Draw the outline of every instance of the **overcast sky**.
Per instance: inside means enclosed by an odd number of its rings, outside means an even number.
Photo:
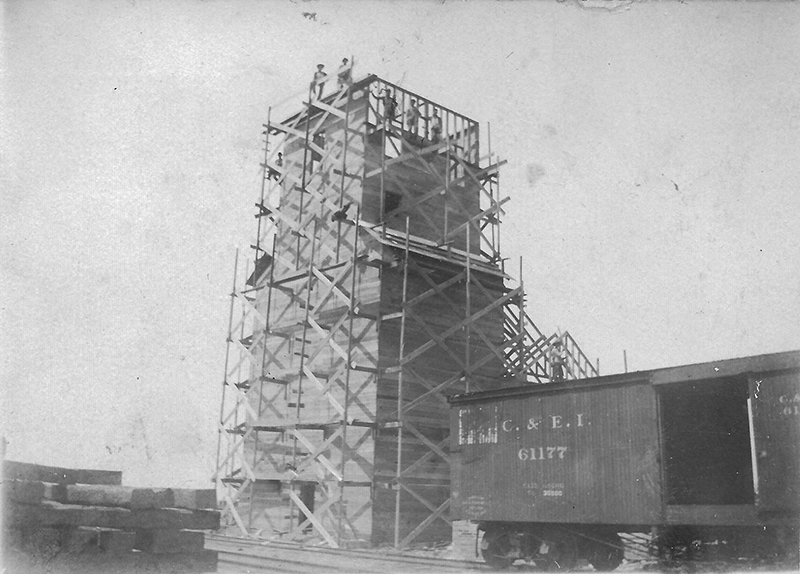
[[[260,190],[261,132],[268,107],[305,88],[318,61],[334,69],[343,56],[355,56],[357,78],[372,72],[462,113],[491,126],[491,149],[509,162],[501,172],[501,195],[511,197],[502,231],[503,250],[515,275],[521,255],[530,314],[542,331],[569,330],[604,374],[623,371],[623,348],[631,371],[800,348],[800,235],[795,228],[800,214],[800,8],[795,2],[619,3],[526,2],[151,1],[103,2],[10,0],[4,3],[3,22],[0,294],[3,403],[2,432],[9,441],[7,458],[49,464],[123,469],[127,484],[206,486],[213,471],[230,286],[236,246],[248,246],[255,231],[252,206]]]

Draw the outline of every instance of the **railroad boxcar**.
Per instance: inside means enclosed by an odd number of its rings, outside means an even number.
[[[451,517],[475,521],[483,535],[479,546],[486,562],[501,568],[520,558],[567,570],[584,558],[599,570],[615,569],[624,558],[620,533],[646,533],[654,551],[664,560],[747,557],[797,562],[800,504],[800,352],[788,352],[565,382],[502,389],[451,396]]]

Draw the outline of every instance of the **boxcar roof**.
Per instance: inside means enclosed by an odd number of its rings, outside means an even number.
[[[800,351],[790,351],[778,353],[768,354],[656,369],[626,373],[615,374],[555,383],[531,384],[480,392],[467,393],[451,396],[449,400],[455,404],[492,399],[499,399],[536,394],[546,394],[562,392],[566,390],[577,391],[586,388],[593,388],[599,386],[611,386],[645,384],[664,384],[691,381],[700,381],[745,374],[800,369]]]

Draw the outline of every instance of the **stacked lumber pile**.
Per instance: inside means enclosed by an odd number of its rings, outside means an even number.
[[[4,567],[9,574],[16,572],[80,573],[165,572],[216,572],[217,553],[204,549],[204,531],[218,528],[220,519],[214,490],[136,488],[122,486],[122,472],[58,468],[3,460],[2,499]]]

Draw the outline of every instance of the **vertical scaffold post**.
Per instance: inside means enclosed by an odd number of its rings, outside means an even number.
[[[243,304],[241,307],[241,312],[239,339],[240,344],[246,340],[245,335],[247,312]],[[239,361],[236,370],[236,377],[237,381],[242,381],[242,372],[244,361]],[[239,428],[239,416],[238,399],[237,401],[237,407],[235,408],[234,423],[234,428]],[[249,265],[246,260],[245,267],[245,277],[249,277]],[[249,373],[248,378],[249,380]]]
[[[496,232],[496,240],[495,253],[497,253],[503,273],[505,273],[505,260],[499,255],[502,253],[501,248],[500,216],[501,216],[500,210],[498,206],[496,214],[497,219]],[[490,189],[494,190],[496,187],[497,199],[497,205],[499,206],[500,198],[500,185],[499,181],[500,177],[499,169],[494,172],[495,186]]]
[[[380,170],[380,216],[379,220],[382,222],[381,231],[381,236],[385,238],[386,234],[386,223],[385,219],[386,215],[385,180],[386,161],[385,163],[386,151],[386,133],[388,129],[386,115],[386,100],[381,108],[382,112],[379,116],[382,124],[381,135],[381,147]],[[379,106],[376,105],[376,113]]]
[[[520,366],[520,375],[525,377],[527,356],[526,357],[525,340],[525,315],[524,286],[522,261],[522,257],[520,255],[519,262],[519,279],[520,283],[519,304],[519,324],[518,329],[519,341],[518,345],[519,349],[518,354],[518,358]]]
[[[350,293],[348,314],[348,343],[346,356],[345,387],[345,397],[343,410],[342,431],[341,466],[339,509],[337,520],[337,544],[341,546],[342,528],[342,523],[344,510],[343,505],[345,491],[346,469],[348,452],[347,443],[347,434],[350,397],[350,380],[352,367],[353,337],[353,327],[355,311],[356,289],[358,254],[358,239],[360,220],[360,207],[356,214],[354,233]]]
[[[310,260],[308,264],[305,299],[304,304],[305,310],[303,324],[300,357],[299,361],[297,394],[295,410],[295,422],[299,422],[301,417],[300,408],[301,410],[304,375],[306,350],[310,312],[314,265],[316,250],[317,228],[317,221],[315,218],[312,239]],[[293,434],[292,462],[293,468],[297,469],[297,430]]]
[[[498,208],[493,215],[496,219],[496,223],[490,223],[492,229],[491,231],[492,253],[493,260],[499,257],[499,231],[500,209]],[[495,200],[495,192],[494,177],[499,177],[499,170],[497,173],[488,175],[489,182],[490,202],[492,207],[499,205],[500,198],[498,189],[497,197]],[[487,122],[487,150],[488,164],[492,165],[491,136],[491,123]]]
[[[255,259],[253,281],[252,286],[255,290],[258,278],[259,260],[263,250],[261,246],[262,236],[262,222],[265,205],[267,181],[272,177],[271,170],[268,164],[269,158],[269,140],[271,125],[271,106],[268,111],[265,135],[263,174],[261,185],[257,218],[257,230],[255,248]],[[248,528],[252,528],[253,510],[254,505],[252,502],[255,491],[255,482],[251,482],[250,487],[250,501],[248,516]],[[259,398],[257,414],[261,413],[263,393],[263,379],[259,376],[257,389],[259,394]],[[257,464],[259,432],[254,430],[253,468]],[[266,322],[262,341],[264,352],[263,352],[261,375],[263,375],[263,366],[266,353]],[[251,388],[255,387],[256,381],[251,381]]]
[[[308,165],[309,135],[310,137],[312,101],[314,94],[314,85],[312,84],[309,91],[309,101],[308,101],[305,121],[306,121],[304,141],[303,160],[303,169],[301,179],[301,183],[299,207],[297,219],[299,226],[302,227],[302,222],[307,181],[306,176],[306,172]],[[300,249],[301,233],[297,233],[295,270],[299,270],[300,266]],[[312,170],[313,168],[313,159],[312,161]]]
[[[267,300],[262,341],[262,357],[261,366],[257,382],[259,394],[257,416],[261,416],[263,405],[263,396],[265,377],[267,362],[267,340],[269,335],[270,317],[272,302],[272,290],[271,286],[274,278],[274,267],[273,263],[275,259],[276,249],[276,238],[273,234],[271,253],[270,270],[267,288]],[[253,468],[255,469],[258,463],[259,430],[253,430],[254,437]],[[254,507],[252,493],[255,491],[251,490],[251,502],[248,517],[248,527],[252,529],[253,511]],[[256,286],[257,278],[254,270],[254,289]],[[255,489],[255,482],[251,488]]]
[[[406,323],[408,294],[409,245],[410,241],[410,220],[406,215],[406,226],[404,252],[404,262],[401,307],[401,317],[399,351],[399,367],[398,374],[397,401],[398,423],[397,430],[396,485],[394,537],[394,548],[400,548],[400,521],[402,458],[403,418],[403,374],[405,370],[403,363],[404,356]]]
[[[271,106],[268,110],[268,116],[265,133],[264,160],[264,172],[261,184],[259,212],[256,216],[257,220],[256,253],[256,262],[258,261],[261,245],[263,210],[265,206],[264,202],[266,198],[266,185],[271,176],[271,169],[268,165],[269,155],[269,138],[271,126]]]
[[[349,137],[349,128],[350,110],[352,99],[352,93],[348,86],[346,86],[347,94],[347,99],[345,111],[344,126],[344,136],[341,166],[341,174],[339,200],[338,208],[343,210],[346,182],[346,177],[347,157]],[[337,226],[337,240],[335,254],[337,264],[338,263],[340,254],[342,221],[338,221]]]
[[[470,229],[471,225],[466,225],[466,276],[465,295],[466,303],[465,318],[467,319],[465,327],[465,375],[466,379],[465,384],[466,388],[466,392],[470,392],[470,381],[471,377],[470,366],[470,351],[471,321],[468,320],[471,316],[471,291],[470,287],[471,279],[471,268]]]
[[[216,462],[217,466],[216,473],[216,486],[218,490],[222,488],[222,469],[220,465],[221,448],[225,422],[225,410],[227,389],[229,385],[228,376],[228,372],[230,360],[230,348],[232,341],[233,314],[237,280],[239,251],[237,247],[235,252],[234,271],[231,291],[230,296],[229,317],[224,365],[224,371],[222,387],[222,392],[219,421],[217,452]]]
[[[446,243],[448,252],[448,255],[450,252],[450,243],[448,242],[449,220],[449,211],[448,207],[449,193],[449,189],[450,157],[450,147],[449,136],[444,136],[448,138],[448,144],[445,151],[445,178],[444,201],[444,224],[443,237],[442,241]]]

